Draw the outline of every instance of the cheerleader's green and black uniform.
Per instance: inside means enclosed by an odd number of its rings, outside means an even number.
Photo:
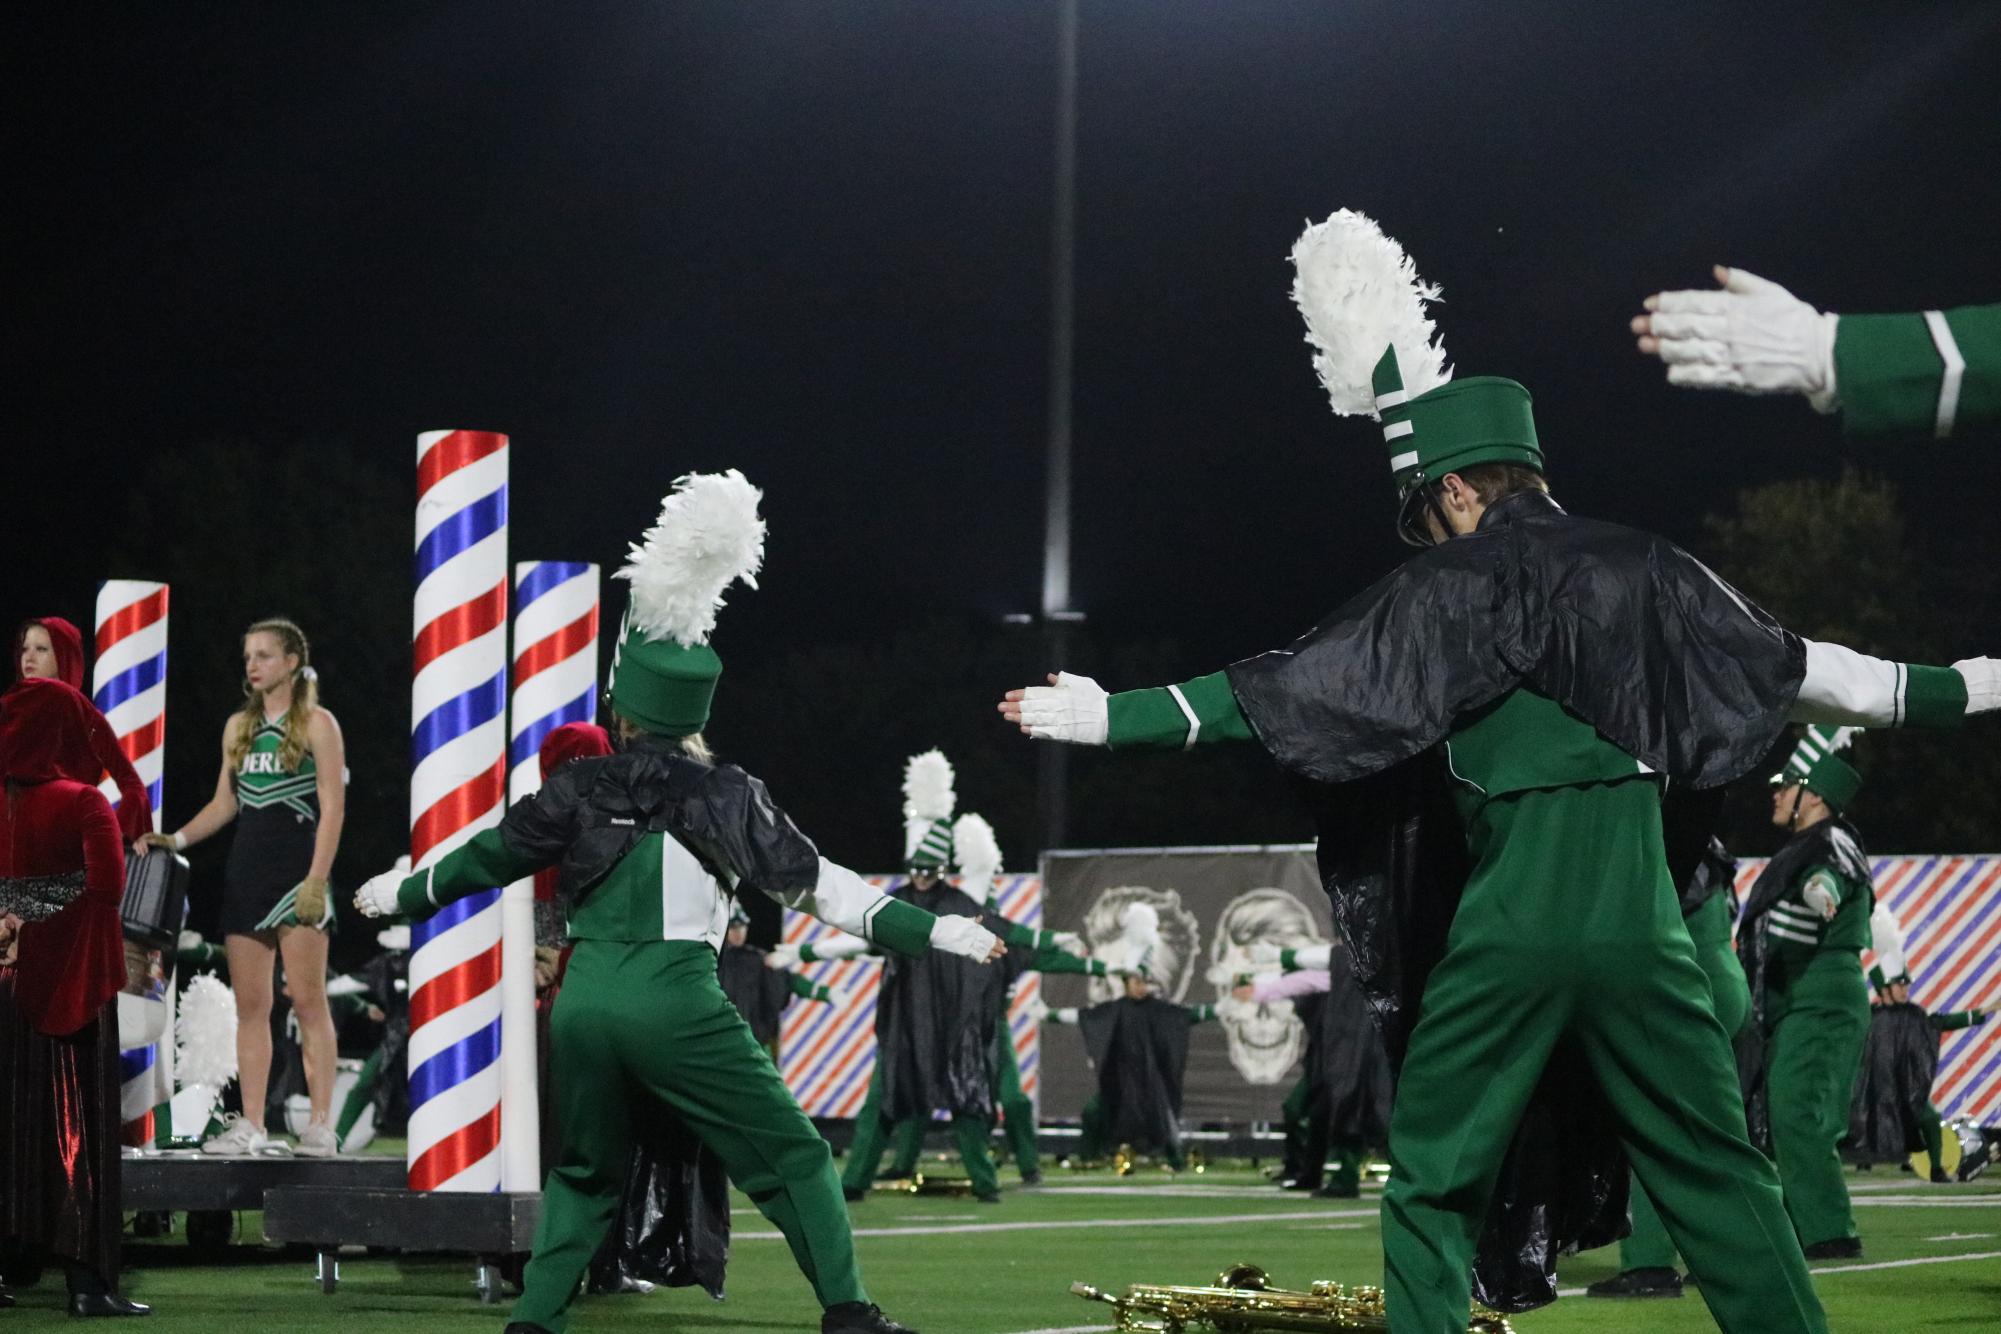
[[[286,771],[279,766],[286,730],[282,721],[262,723],[231,779],[238,804],[235,833],[225,866],[221,934],[254,934],[304,924],[331,932],[334,926],[333,895],[330,891],[321,921],[301,924],[294,911],[297,887],[312,868],[319,814],[316,767],[310,751],[303,754],[296,770]]]

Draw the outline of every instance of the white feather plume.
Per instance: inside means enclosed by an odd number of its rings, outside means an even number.
[[[1296,272],[1291,294],[1307,325],[1306,341],[1315,348],[1314,367],[1337,415],[1376,414],[1372,374],[1386,347],[1394,345],[1405,390],[1412,398],[1449,381],[1452,375],[1426,306],[1443,299],[1439,286],[1421,281],[1408,254],[1368,216],[1343,208],[1321,223],[1308,224],[1290,252]]]
[[[1830,733],[1820,733],[1830,753],[1848,749],[1852,745],[1854,738],[1862,733],[1865,728],[1844,726],[1835,729]]]
[[[202,1086],[220,1090],[238,1073],[236,1044],[237,1012],[232,990],[211,972],[194,977],[179,999],[176,1027],[175,1074],[182,1087]]]
[[[905,799],[904,814],[906,820],[931,820],[950,819],[956,806],[955,774],[952,766],[942,752],[935,748],[912,757],[907,761],[903,785]]]
[[[968,813],[959,817],[953,826],[955,855],[962,873],[964,883],[969,889],[978,888],[982,895],[1002,869],[1003,859],[993,828],[983,817],[975,813]]]
[[[721,474],[690,474],[677,479],[674,490],[663,499],[658,520],[630,550],[628,563],[613,576],[631,583],[629,623],[653,642],[671,638],[685,647],[706,644],[729,586],[739,579],[753,589],[762,562],[766,525],[756,512],[762,493],[733,468]]]

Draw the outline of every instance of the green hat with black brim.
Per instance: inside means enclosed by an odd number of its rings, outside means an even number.
[[[682,476],[662,503],[659,520],[631,550],[628,563],[613,576],[630,582],[631,592],[616,644],[609,691],[615,712],[645,732],[676,737],[698,733],[707,723],[722,664],[709,642],[727,588],[738,580],[755,589],[767,527],[756,511],[762,494],[735,469],[724,473]]]
[[[1846,810],[1862,784],[1862,774],[1836,753],[1847,748],[1863,729],[1846,727],[1829,729],[1809,725],[1780,772],[1773,775],[1770,781],[1774,787],[1801,786],[1819,796],[1836,812]]]
[[[1301,233],[1290,255],[1296,272],[1291,296],[1305,318],[1316,372],[1338,416],[1369,415],[1380,419],[1399,498],[1399,531],[1408,540],[1426,544],[1419,507],[1427,485],[1453,472],[1482,463],[1513,463],[1543,472],[1544,459],[1535,430],[1530,394],[1519,382],[1499,377],[1454,378],[1427,307],[1442,298],[1439,287],[1419,280],[1409,255],[1368,216],[1342,209]]]

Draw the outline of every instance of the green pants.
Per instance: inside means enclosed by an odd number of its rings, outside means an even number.
[[[1789,1214],[1802,1245],[1857,1236],[1837,1144],[1847,1134],[1853,1089],[1869,1024],[1868,992],[1856,952],[1822,949],[1802,968],[1780,975],[1767,994],[1767,1087],[1773,1148]]]
[[[1916,1116],[1920,1135],[1933,1171],[1942,1171],[1944,1167],[1942,1160],[1943,1144],[1941,1117],[1928,1098],[1918,1107]]]
[[[872,1076],[864,1104],[857,1115],[854,1134],[841,1184],[851,1190],[867,1190],[875,1179],[889,1133],[893,1133],[898,1149],[898,1164],[904,1176],[915,1170],[926,1122],[914,1117],[889,1127],[880,1113],[882,1073],[879,1064]],[[955,1141],[975,1194],[984,1196],[998,1193],[999,1178],[987,1146],[992,1127],[991,1120],[956,1116],[951,1120]],[[901,1161],[907,1151],[908,1163]]]
[[[1332,1137],[1327,1118],[1310,1110],[1316,1091],[1310,1077],[1302,1074],[1280,1106],[1285,1139],[1284,1168],[1294,1180],[1313,1185],[1321,1184],[1324,1175],[1327,1185],[1340,1193],[1358,1189],[1365,1146],[1358,1141]],[[1327,1162],[1330,1152],[1333,1158],[1331,1172]]]
[[[1732,943],[1730,897],[1717,893],[1684,920],[1696,949],[1696,959],[1708,981],[1711,1001],[1720,1025],[1734,1038],[1748,1016],[1750,1002],[1748,984]],[[1656,1209],[1635,1177],[1629,1190],[1631,1233],[1621,1244],[1620,1258],[1622,1270],[1674,1267],[1677,1254]]]
[[[1023,1089],[1007,1014],[1003,1012],[998,1018],[995,1039],[999,1070],[998,1101],[1004,1117],[1003,1134],[1018,1170],[1025,1179],[1039,1172],[1036,1117],[1034,1106]]]
[[[1391,1174],[1381,1210],[1389,1325],[1394,1334],[1463,1334],[1469,1315],[1470,1267],[1503,1154],[1556,1043],[1572,1042],[1591,1068],[1617,1121],[1627,1154],[1725,1334],[1817,1334],[1827,1328],[1770,1162],[1749,1143],[1734,1062],[1665,867],[1656,787],[1637,780],[1513,794],[1487,801],[1468,822],[1474,865],[1440,961],[1427,982],[1403,1066],[1390,1137]]]
[[[584,940],[576,944],[551,1020],[551,1078],[563,1147],[545,1182],[540,1224],[512,1319],[562,1332],[587,1267],[613,1221],[623,1186],[635,1125],[658,1107],[671,1108],[722,1160],[730,1178],[782,1234],[823,1306],[868,1299],[860,1279],[848,1218],[829,1150],[717,982],[715,953],[696,940],[625,943]]]

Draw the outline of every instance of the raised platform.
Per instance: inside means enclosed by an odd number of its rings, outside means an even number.
[[[264,1204],[263,1228],[268,1240],[313,1246],[319,1257],[318,1276],[323,1292],[333,1293],[338,1283],[337,1253],[342,1246],[358,1245],[402,1251],[461,1254],[476,1258],[477,1287],[482,1303],[499,1301],[502,1264],[530,1251],[540,1211],[540,1193],[413,1192],[400,1186],[393,1188],[302,1185],[271,1189]]]
[[[197,1150],[177,1150],[124,1157],[121,1166],[123,1207],[128,1210],[180,1212],[262,1210],[267,1192],[276,1187],[317,1186],[398,1189],[407,1181],[407,1166],[401,1157],[362,1156],[322,1159],[287,1156],[226,1157],[204,1154]]]

